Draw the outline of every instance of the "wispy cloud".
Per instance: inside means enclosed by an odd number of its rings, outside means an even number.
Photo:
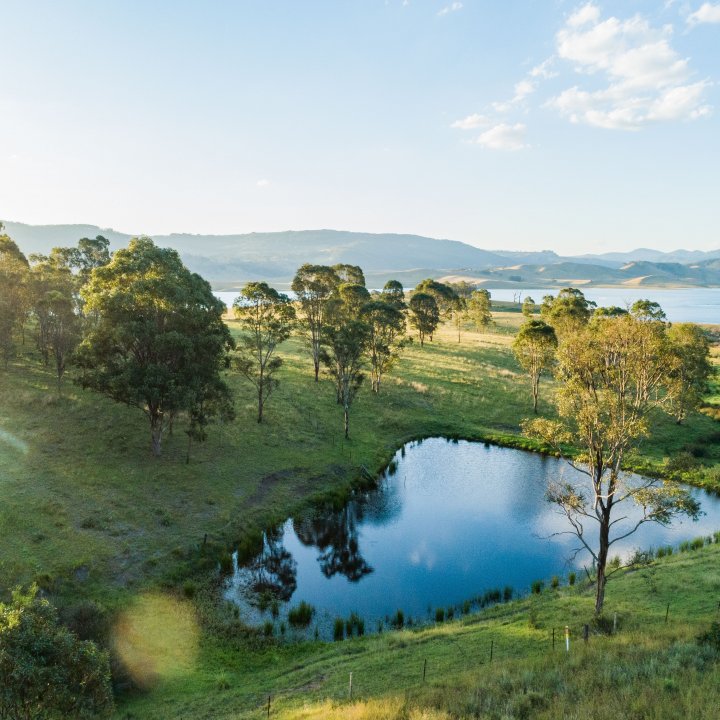
[[[708,2],[704,2],[698,10],[690,14],[687,18],[687,23],[693,26],[698,24],[713,23],[720,23],[720,3],[715,4]]]
[[[450,127],[458,129],[467,130],[475,129],[489,125],[491,121],[486,116],[479,114],[472,114],[452,123]]]
[[[517,151],[528,147],[525,141],[526,135],[526,126],[521,123],[510,125],[505,123],[501,123],[489,129],[476,138],[475,142],[484,147],[496,150]]]
[[[450,13],[458,11],[463,8],[463,3],[455,1],[445,6],[439,11],[438,11],[437,15],[441,17],[450,14]]]
[[[270,186],[271,182],[267,179],[260,179],[256,182],[256,186],[260,188],[264,188]]]

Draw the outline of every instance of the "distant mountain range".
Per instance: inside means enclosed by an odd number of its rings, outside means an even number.
[[[377,287],[390,278],[397,278],[408,287],[426,277],[466,279],[482,283],[489,287],[559,287],[568,285],[583,286],[720,286],[720,250],[709,252],[679,250],[668,253],[643,248],[627,252],[564,257],[552,251],[525,252],[486,250],[456,241],[401,234],[375,234],[328,230],[306,230],[280,232],[225,235],[174,234],[153,236],[156,244],[178,250],[188,267],[206,277],[216,289],[235,289],[250,280],[262,279],[281,287],[288,284],[298,266],[305,262],[321,264],[350,263],[363,267],[370,286]],[[114,250],[125,246],[133,235],[91,225],[52,225],[36,226],[4,220],[7,232],[26,253],[47,253],[52,247],[74,245],[82,237],[106,236]]]

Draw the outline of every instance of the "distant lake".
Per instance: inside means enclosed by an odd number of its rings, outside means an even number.
[[[639,299],[649,299],[659,303],[670,321],[720,324],[720,288],[689,288],[667,289],[639,288],[581,288],[586,297],[601,306],[609,306],[614,305],[624,307]],[[554,295],[558,294],[558,289],[540,289],[536,288],[523,290],[487,288],[495,300],[512,301],[520,292],[523,299],[529,295],[538,303],[548,294]],[[230,308],[239,292],[220,291],[214,293]]]
[[[343,508],[318,508],[291,518],[266,533],[263,553],[245,566],[237,567],[225,590],[225,598],[239,605],[246,622],[259,623],[270,618],[268,609],[263,613],[253,606],[254,593],[265,589],[281,599],[281,616],[304,599],[318,609],[317,621],[326,635],[333,618],[357,612],[375,629],[377,621],[401,608],[406,615],[426,622],[438,607],[456,606],[491,589],[512,586],[516,592],[526,593],[533,579],[549,580],[554,573],[565,578],[571,569],[581,574],[590,557],[586,552],[571,560],[578,539],[568,535],[549,536],[569,529],[565,520],[545,498],[548,481],[579,478],[579,473],[558,458],[480,443],[433,438],[408,444],[395,455],[396,472],[385,472],[376,490],[356,494]],[[627,556],[636,548],[647,549],[709,534],[720,529],[720,498],[693,488],[705,514],[699,521],[677,520],[668,528],[655,524],[644,524],[637,533],[613,546],[611,555]],[[616,509],[616,517],[629,516],[613,530],[618,536],[639,513],[625,502]]]
[[[648,299],[660,304],[670,321],[720,324],[720,288],[689,288],[667,289],[641,288],[580,288],[587,299],[595,302],[600,306],[617,306],[624,307],[640,299]],[[520,290],[507,288],[495,289],[487,287],[494,300],[512,301],[520,292],[523,299],[530,295],[539,305],[544,295],[557,295],[558,289],[540,289],[536,288]]]

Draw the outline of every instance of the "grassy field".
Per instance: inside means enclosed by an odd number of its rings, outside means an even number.
[[[159,460],[150,456],[148,426],[143,415],[67,383],[59,396],[52,376],[30,351],[0,375],[0,529],[4,541],[0,561],[0,589],[36,580],[61,606],[92,598],[113,612],[132,609],[139,598],[161,589],[168,597],[182,597],[184,584],[215,564],[222,553],[239,546],[251,547],[262,528],[289,515],[302,504],[329,494],[341,497],[366,468],[374,475],[404,441],[417,437],[448,435],[532,447],[519,433],[519,422],[531,413],[528,384],[509,351],[513,333],[523,318],[518,312],[499,312],[493,333],[464,331],[460,343],[453,328],[443,328],[431,343],[409,347],[378,396],[363,388],[351,411],[351,441],[342,440],[342,418],[329,381],[313,383],[311,362],[300,339],[286,342],[280,388],[267,405],[267,422],[254,423],[255,402],[248,384],[231,374],[239,418],[232,424],[212,427],[209,442],[193,448],[190,464],[185,463],[187,439],[179,423]],[[491,612],[491,625],[477,617],[419,633],[401,633],[334,646],[320,644],[283,646],[240,638],[231,615],[215,608],[212,590],[201,585],[192,608],[170,606],[164,617],[198,617],[199,646],[150,695],[124,701],[120,717],[242,717],[241,708],[258,708],[265,692],[282,691],[291,717],[324,717],[328,711],[322,704],[298,711],[304,699],[340,698],[355,655],[365,658],[358,667],[358,693],[380,697],[406,688],[424,654],[437,662],[435,679],[458,673],[457,688],[472,685],[463,656],[503,627],[503,647],[530,648],[540,635],[527,631],[529,606],[513,605]],[[716,421],[696,414],[682,427],[659,415],[635,465],[661,472],[666,459],[680,451],[704,448],[700,461],[709,466],[720,462]],[[700,605],[718,591],[716,575],[679,585],[694,591],[683,603],[685,640],[700,626]],[[588,616],[589,596],[572,591],[556,602],[541,597],[537,606],[563,625]],[[635,605],[633,593],[647,586],[638,573],[617,584],[629,609]],[[697,572],[687,558],[672,559],[673,572]],[[550,382],[543,381],[540,412],[549,413]],[[668,645],[662,633],[648,644],[648,653]],[[699,587],[705,582],[716,584],[701,598]],[[393,675],[383,671],[383,659],[393,662]],[[700,552],[717,562],[715,547]],[[643,629],[628,623],[628,634]],[[404,702],[402,693],[387,703]]]

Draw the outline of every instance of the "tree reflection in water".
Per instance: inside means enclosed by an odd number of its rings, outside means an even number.
[[[374,570],[361,555],[358,538],[358,524],[363,520],[363,505],[355,501],[351,501],[340,510],[317,510],[308,516],[292,522],[297,538],[305,545],[317,547],[321,552],[317,559],[323,574],[329,578],[339,574],[345,577],[352,582],[356,582]]]
[[[297,586],[297,564],[291,554],[283,547],[283,524],[265,532],[263,540],[263,551],[246,566],[246,588],[258,596],[270,596],[282,601],[289,601]]]

